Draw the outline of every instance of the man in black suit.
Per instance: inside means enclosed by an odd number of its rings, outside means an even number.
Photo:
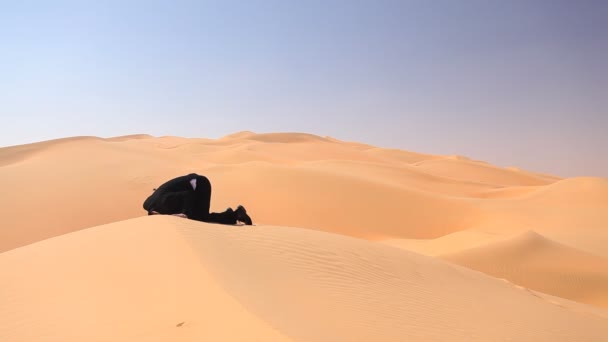
[[[229,208],[225,211],[220,213],[210,213],[211,185],[207,178],[197,174],[193,173],[175,178],[166,182],[156,189],[144,202],[143,207],[149,215],[160,214],[175,215],[205,222],[227,224],[235,224],[241,222],[247,225],[252,225],[252,219],[248,216],[244,207],[239,205],[235,211]]]

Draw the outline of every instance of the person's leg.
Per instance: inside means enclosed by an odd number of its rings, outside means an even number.
[[[235,211],[230,208],[229,207],[226,211],[219,213],[209,213],[209,214],[206,218],[205,222],[214,223],[226,224],[230,224],[232,225],[237,223],[237,215]]]
[[[244,207],[240,206],[235,211],[230,208],[223,212],[219,213],[210,213],[211,185],[209,180],[203,176],[196,176],[196,188],[194,192],[194,197],[192,198],[192,202],[185,205],[189,210],[184,212],[189,218],[205,222],[225,224],[235,224],[239,221],[251,225],[251,219],[247,215]]]
[[[209,214],[211,194],[211,185],[208,179],[204,176],[196,175],[195,177],[189,180],[189,182],[193,183],[195,188],[192,192],[192,195],[184,205],[184,212],[190,219],[201,221],[206,221]]]
[[[223,224],[236,224],[237,222],[241,222],[247,225],[252,225],[252,220],[247,214],[246,209],[242,206],[238,206],[236,211],[229,207],[226,211],[219,213],[210,213],[206,219],[206,222],[218,223]]]
[[[247,213],[246,209],[241,205],[239,205],[236,210],[235,212],[237,216],[237,221],[244,223],[246,225],[252,225],[252,221],[250,217]]]
[[[194,220],[213,223],[232,224],[236,224],[236,213],[230,208],[222,213],[210,213],[209,208],[211,205],[211,183],[207,177],[196,175],[196,176],[188,181],[190,182],[194,180],[194,191],[192,192],[193,196],[189,197],[184,203],[184,213],[189,218]]]

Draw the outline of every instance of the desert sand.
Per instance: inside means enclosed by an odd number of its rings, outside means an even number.
[[[0,341],[282,341],[608,341],[608,206],[608,179],[588,177],[566,178],[498,166],[460,156],[439,156],[378,147],[308,134],[239,132],[216,140],[138,135],[113,138],[74,137],[0,149],[0,217]],[[243,204],[254,219],[255,227],[214,225],[175,217],[145,215],[141,202],[163,181],[192,172],[206,175],[213,184],[212,211]]]

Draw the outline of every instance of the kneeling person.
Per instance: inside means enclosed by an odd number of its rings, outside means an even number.
[[[178,177],[166,182],[156,189],[153,194],[148,197],[143,204],[143,208],[151,215],[156,214],[175,215],[205,222],[227,224],[235,224],[241,222],[247,225],[252,225],[252,221],[243,206],[239,205],[235,211],[229,208],[225,211],[220,213],[213,213],[209,212],[210,208],[211,190],[211,185],[208,179],[204,176],[193,173],[188,175]]]

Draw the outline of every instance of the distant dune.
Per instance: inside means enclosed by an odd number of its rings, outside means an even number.
[[[379,147],[302,133],[257,133],[246,131],[215,139],[148,136],[144,134],[110,138],[74,137],[0,149],[0,273],[0,341],[176,341],[207,340],[390,341],[608,341],[608,179],[585,177],[563,179],[514,168],[503,168],[460,156],[439,156]],[[251,228],[211,225],[173,217],[146,217],[141,202],[163,181],[192,172],[206,175],[213,182],[212,211],[244,204],[258,226]]]
[[[554,295],[586,303],[600,305],[608,308],[608,259],[585,253],[551,241],[532,231],[528,231],[507,239],[456,253],[441,255],[444,259],[485,273],[500,278],[504,278],[520,285]]]

